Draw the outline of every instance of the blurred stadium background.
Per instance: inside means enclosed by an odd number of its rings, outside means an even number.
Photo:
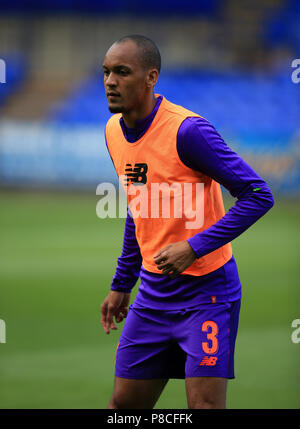
[[[96,215],[96,186],[102,182],[116,182],[116,176],[105,146],[103,130],[109,115],[102,82],[101,66],[104,55],[113,42],[125,34],[140,33],[152,38],[159,46],[162,56],[162,71],[156,91],[198,113],[213,123],[229,145],[247,160],[268,182],[275,196],[275,208],[233,243],[243,287],[243,300],[236,354],[236,380],[229,382],[228,408],[299,408],[299,345],[291,341],[292,321],[300,317],[299,300],[300,131],[300,85],[292,82],[292,60],[300,57],[300,3],[296,0],[184,0],[152,0],[151,4],[134,0],[109,2],[76,0],[0,0],[0,58],[6,62],[6,83],[0,83],[0,317],[6,324],[6,344],[0,344],[0,408],[105,408],[112,389],[115,349],[122,328],[106,337],[100,325],[100,304],[108,292],[122,244],[124,219],[99,219]],[[155,408],[186,408],[184,381],[171,379]],[[224,189],[226,209],[235,202]]]

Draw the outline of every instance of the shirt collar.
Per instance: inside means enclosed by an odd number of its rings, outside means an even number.
[[[157,98],[156,104],[154,108],[150,114],[146,117],[136,122],[136,127],[132,128],[127,127],[122,117],[120,119],[120,124],[124,135],[126,139],[130,142],[134,142],[138,140],[147,130],[150,126],[157,112],[163,98],[161,95]]]

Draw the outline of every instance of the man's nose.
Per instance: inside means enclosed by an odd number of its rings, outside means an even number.
[[[111,73],[110,73],[107,78],[106,81],[106,85],[109,86],[116,86],[117,82],[115,74]]]

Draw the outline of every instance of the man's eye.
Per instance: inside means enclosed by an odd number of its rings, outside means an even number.
[[[128,71],[126,70],[120,70],[120,74],[123,76],[128,75]]]

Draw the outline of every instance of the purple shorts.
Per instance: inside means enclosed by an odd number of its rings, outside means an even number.
[[[162,311],[144,308],[134,308],[130,305],[129,310],[116,352],[115,367],[115,376],[130,379],[179,378],[207,376],[229,378],[234,378],[234,350],[238,327],[240,304],[240,299],[234,302],[198,305],[196,309]]]

